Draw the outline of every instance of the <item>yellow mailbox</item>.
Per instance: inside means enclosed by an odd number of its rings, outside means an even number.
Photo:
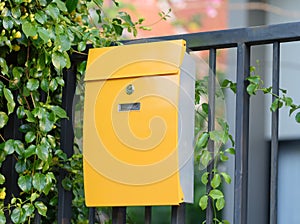
[[[183,202],[193,202],[193,149],[194,127],[194,86],[195,66],[193,61],[186,51],[186,45],[184,40],[157,42],[134,44],[95,49],[89,51],[85,81],[84,123],[83,130],[83,162],[86,206],[178,205]]]

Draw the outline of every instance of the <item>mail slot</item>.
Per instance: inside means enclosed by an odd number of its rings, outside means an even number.
[[[194,104],[194,91],[195,65],[193,60],[186,50],[185,40],[174,40],[99,48],[89,50],[85,80],[84,122],[83,129],[83,159],[85,200],[87,206],[120,206],[177,205],[183,202],[193,203],[193,172]]]

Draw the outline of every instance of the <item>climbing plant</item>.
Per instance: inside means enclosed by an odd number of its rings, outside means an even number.
[[[0,140],[0,167],[9,157],[13,157],[16,163],[15,169],[18,174],[17,184],[21,193],[17,195],[6,195],[7,190],[4,186],[7,173],[0,174],[0,222],[5,224],[7,217],[14,223],[29,223],[39,214],[46,223],[55,223],[57,203],[57,180],[59,168],[65,169],[69,174],[63,182],[64,187],[74,192],[74,223],[84,222],[87,210],[79,206],[83,205],[83,198],[81,165],[81,156],[75,154],[72,158],[68,158],[60,148],[60,119],[69,119],[61,106],[62,89],[64,85],[63,71],[71,66],[70,57],[75,54],[84,54],[87,44],[96,47],[108,46],[119,41],[126,29],[128,35],[136,36],[138,29],[150,29],[142,25],[144,19],[140,18],[135,23],[127,12],[119,11],[114,17],[108,17],[103,9],[103,0],[1,0],[0,5]],[[21,133],[21,137],[16,139],[4,135],[4,131],[15,115],[20,124],[18,128]],[[119,3],[113,0],[114,7],[118,7]],[[162,17],[167,18],[167,14],[161,13]]]

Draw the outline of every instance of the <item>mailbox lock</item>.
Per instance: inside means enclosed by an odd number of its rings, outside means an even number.
[[[134,92],[134,86],[131,84],[129,84],[126,88],[126,92],[129,96],[130,95]]]

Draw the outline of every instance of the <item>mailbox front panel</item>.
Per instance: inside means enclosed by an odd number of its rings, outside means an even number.
[[[178,114],[179,74],[172,75],[130,78],[108,80],[101,82],[90,82],[86,94],[86,98],[95,103],[92,111],[85,112],[85,116],[93,118],[95,122],[88,122],[93,125],[88,129],[87,138],[90,140],[85,142],[84,164],[85,174],[86,201],[89,206],[135,205],[150,205],[177,204],[181,202],[183,197],[180,187],[178,168],[178,154],[177,150],[178,138]],[[133,88],[132,92],[128,93],[129,88]],[[90,99],[95,97],[95,101]]]

